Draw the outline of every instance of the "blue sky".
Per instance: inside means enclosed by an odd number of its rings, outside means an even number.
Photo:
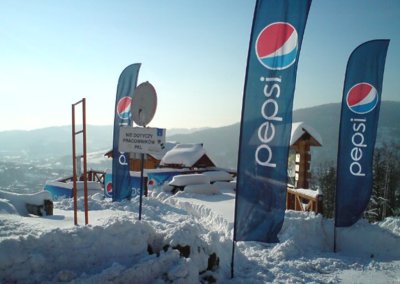
[[[155,87],[158,95],[158,106],[156,114],[149,126],[171,128],[217,127],[239,122],[240,118],[248,45],[255,1],[206,0],[200,1],[179,0],[161,1],[48,0],[0,0],[0,95],[2,99],[0,106],[0,131],[14,129],[30,129],[71,124],[71,104],[86,96],[87,102],[87,120],[88,124],[109,125],[113,123],[116,87],[119,75],[126,66],[138,62],[142,63],[138,82],[150,81]],[[300,56],[294,105],[295,109],[335,102],[340,103],[347,60],[352,50],[365,41],[378,38],[387,38],[391,40],[387,57],[383,88],[383,100],[400,100],[400,32],[398,28],[400,20],[400,0],[314,0],[311,7]]]

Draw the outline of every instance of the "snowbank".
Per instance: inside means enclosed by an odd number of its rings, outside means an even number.
[[[208,177],[210,177],[209,178],[211,182],[224,181],[228,182],[233,180],[233,178],[228,172],[224,171],[205,171],[207,172],[202,172],[202,174]]]
[[[201,174],[186,174],[182,175],[175,175],[169,183],[170,186],[176,186],[181,187],[189,185],[204,184],[210,184],[210,178],[205,175]]]
[[[1,191],[0,189],[0,213],[6,213],[15,214],[17,213],[24,216],[30,215],[26,207],[26,204],[36,205],[39,206],[44,204],[44,200],[52,200],[51,194],[47,191],[43,191],[31,194],[20,194],[11,192]]]
[[[184,191],[188,193],[192,193],[205,194],[207,195],[212,194],[219,194],[220,192],[217,187],[212,184],[195,184],[191,185],[186,185]]]
[[[29,218],[13,214],[3,214],[0,219],[0,283],[72,282],[79,283],[204,283],[215,280],[219,283],[345,283],[360,279],[365,283],[394,283],[399,281],[400,269],[400,220],[394,217],[378,224],[372,224],[362,221],[350,228],[338,231],[338,253],[332,253],[333,222],[318,214],[287,211],[283,227],[279,235],[280,244],[266,244],[254,242],[240,242],[236,243],[235,268],[235,278],[230,280],[230,265],[232,242],[234,192],[227,189],[216,195],[209,195],[180,192],[176,195],[153,191],[143,201],[142,221],[138,221],[138,197],[130,201],[114,202],[102,198],[101,193],[89,197],[89,226],[73,226],[73,203],[71,199],[65,199],[55,202],[54,215],[41,218]],[[83,197],[78,199],[78,219],[83,220]]]
[[[18,214],[18,210],[15,207],[10,201],[10,200],[0,198],[0,214]]]

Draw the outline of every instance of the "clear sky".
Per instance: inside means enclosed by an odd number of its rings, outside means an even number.
[[[249,39],[255,0],[204,0],[200,1],[190,0],[149,1],[127,0],[110,1],[100,0],[29,0],[0,0],[0,131],[14,129],[32,129],[71,124],[71,104],[86,96],[87,102],[87,120],[88,124],[109,125],[113,124],[116,88],[119,75],[126,66],[138,62],[142,63],[138,82],[150,81],[155,87],[158,95],[158,106],[156,114],[149,126],[171,128],[219,127],[239,122],[240,116]],[[400,100],[400,0],[314,0],[311,7],[300,56],[294,105],[295,109],[335,102],[340,103],[347,60],[352,50],[365,41],[380,38],[391,39],[387,57],[383,88],[383,100]]]

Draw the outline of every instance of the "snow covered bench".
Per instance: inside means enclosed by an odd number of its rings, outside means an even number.
[[[43,191],[31,194],[21,194],[10,192],[0,191],[0,199],[8,213],[14,213],[22,215],[27,215],[31,214],[40,216],[47,215],[53,215],[53,204],[52,200],[51,195],[48,191]]]
[[[190,193],[205,194],[207,195],[220,194],[220,192],[215,184],[194,184],[192,185],[188,185],[184,187],[184,192]]]
[[[211,183],[218,182],[229,182],[233,180],[233,179],[232,175],[227,172],[222,170],[217,170],[219,171],[210,171],[202,172],[202,174],[208,177],[209,177]]]
[[[221,183],[229,185],[229,188],[235,187],[235,184],[230,185],[230,182],[234,179],[228,172],[219,170],[221,171],[206,171],[201,173],[191,174],[183,174],[174,176],[170,182],[168,183],[168,187],[173,189],[167,190],[174,194],[179,191],[182,191],[194,193],[211,194],[216,194],[221,192],[217,189],[221,184]]]
[[[52,200],[46,199],[44,201],[43,199],[43,204],[38,205],[34,204],[26,203],[26,208],[29,213],[34,215],[41,216],[48,216],[53,215],[53,204]]]
[[[180,190],[183,191],[186,186],[193,185],[199,185],[210,184],[210,179],[208,176],[201,174],[185,174],[181,175],[175,175],[169,183],[169,185],[173,187],[171,191],[173,194]]]

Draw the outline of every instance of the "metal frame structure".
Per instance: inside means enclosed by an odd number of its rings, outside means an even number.
[[[74,224],[78,226],[77,209],[77,175],[76,170],[77,172],[76,153],[76,135],[83,134],[83,155],[79,158],[83,157],[83,175],[79,178],[83,177],[84,187],[84,198],[85,220],[85,225],[89,224],[88,217],[88,195],[87,172],[87,168],[86,133],[86,99],[84,98],[72,105],[72,141],[73,175],[73,189],[74,211]],[[82,104],[82,130],[76,131],[75,118],[75,108],[78,104]]]

